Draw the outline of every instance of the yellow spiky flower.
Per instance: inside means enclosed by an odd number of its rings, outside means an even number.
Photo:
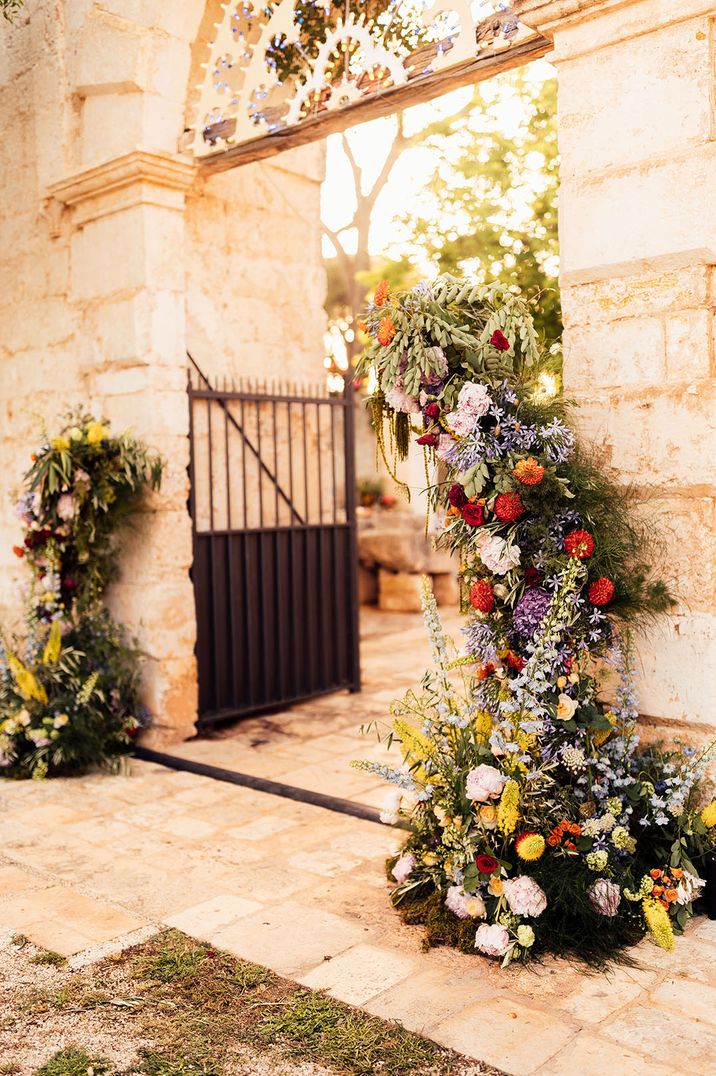
[[[655,943],[664,950],[673,951],[675,942],[673,931],[668,911],[653,897],[647,897],[642,902],[643,912],[648,929]]]
[[[432,746],[430,740],[421,732],[407,721],[401,718],[396,718],[393,722],[393,730],[402,743],[406,754],[419,761],[426,761],[432,753]]]
[[[474,725],[475,735],[478,743],[487,743],[492,730],[492,718],[490,713],[486,711],[479,711],[474,718]]]
[[[716,824],[716,799],[704,807],[700,813],[701,822],[708,828],[713,828]]]
[[[498,829],[505,835],[509,835],[515,830],[519,817],[519,786],[517,781],[511,779],[506,782],[501,795],[497,810],[497,821]]]
[[[61,650],[61,621],[55,620],[52,624],[50,631],[43,653],[42,660],[43,664],[56,664],[60,656]]]
[[[45,689],[35,676],[21,661],[15,654],[7,652],[7,664],[12,674],[20,694],[27,699],[33,699],[47,705],[48,699]]]

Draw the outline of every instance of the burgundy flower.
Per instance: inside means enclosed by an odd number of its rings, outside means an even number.
[[[495,330],[491,337],[490,342],[498,351],[508,351],[511,346],[509,339],[499,330]]]
[[[439,438],[437,434],[427,433],[417,438],[417,444],[425,446],[434,447],[437,445]]]
[[[543,580],[544,576],[538,569],[532,566],[528,566],[525,570],[525,581],[528,587],[538,586]]]
[[[448,493],[448,498],[450,505],[457,508],[461,508],[468,503],[468,499],[463,486],[459,483],[454,483],[451,487]]]
[[[499,865],[498,861],[494,856],[487,854],[477,854],[475,861],[479,872],[486,874],[492,874],[498,869]]]
[[[462,508],[461,512],[463,520],[469,525],[474,527],[478,527],[484,525],[484,509],[482,505],[471,503],[467,503]]]
[[[438,404],[434,402],[430,402],[424,409],[424,413],[429,419],[435,420],[439,418],[440,414],[440,408]]]

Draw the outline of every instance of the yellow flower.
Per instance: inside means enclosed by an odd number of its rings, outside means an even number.
[[[493,896],[501,896],[503,892],[503,884],[501,878],[495,874],[492,874],[488,882],[488,889]]]
[[[109,432],[105,426],[96,421],[89,424],[86,431],[86,435],[87,443],[94,446],[109,437]]]
[[[69,723],[69,717],[66,713],[62,713],[55,717],[53,724],[56,729],[63,727]]]
[[[604,713],[604,717],[609,721],[611,728],[600,730],[594,733],[592,737],[594,745],[598,747],[603,745],[611,735],[617,723],[617,718],[613,711],[610,710]],[[618,811],[611,813],[619,813]]]
[[[48,638],[43,652],[43,656],[42,660],[43,664],[55,664],[59,658],[61,651],[61,622],[55,619],[52,624]]]
[[[517,781],[511,779],[506,782],[502,792],[497,810],[497,821],[498,827],[503,834],[508,835],[513,832],[519,819],[519,786]]]
[[[479,813],[479,820],[486,829],[494,829],[497,824],[497,811],[494,805],[490,804],[485,804],[480,806]]]
[[[70,440],[65,436],[61,436],[51,440],[50,444],[52,448],[59,451],[70,449]]]
[[[429,852],[424,854],[422,858],[423,862],[427,866],[435,866],[439,861],[438,857],[435,853]]]
[[[700,816],[701,820],[708,829],[716,826],[716,799],[702,809]]]
[[[524,833],[515,841],[515,849],[519,857],[525,861],[530,862],[539,860],[542,856],[545,850],[545,840],[541,835],[534,833]]]
[[[393,723],[393,730],[402,743],[406,755],[423,762],[428,759],[432,751],[432,746],[429,739],[421,732],[402,718],[396,718]]]
[[[556,710],[556,715],[559,720],[568,720],[572,718],[577,708],[577,702],[565,694],[560,694],[558,698],[558,704]]]
[[[641,902],[647,926],[655,943],[660,947],[668,951],[673,951],[675,943],[669,913],[654,897],[647,897]]]
[[[19,692],[24,698],[33,699],[40,702],[44,705],[49,701],[45,689],[30,670],[13,654],[8,651],[7,656],[7,664],[14,678]]]
[[[492,728],[492,718],[489,712],[481,711],[477,713],[474,719],[475,735],[478,743],[486,743],[489,738]]]

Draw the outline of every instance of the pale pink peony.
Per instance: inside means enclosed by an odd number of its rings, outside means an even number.
[[[464,437],[470,434],[474,428],[477,418],[472,412],[456,410],[446,414],[445,419],[450,429],[459,437]]]
[[[396,412],[411,413],[418,413],[420,409],[419,399],[404,392],[403,388],[397,384],[385,393],[385,400],[389,407]]]
[[[513,568],[518,566],[520,562],[520,548],[515,545],[510,545],[498,535],[487,532],[483,532],[478,539],[478,546],[481,560],[488,570],[497,575],[504,575]]]
[[[391,873],[398,884],[402,884],[407,880],[416,864],[415,856],[411,853],[407,853],[400,857],[396,862]]]
[[[520,916],[537,917],[547,908],[547,898],[540,886],[529,876],[523,875],[512,879],[508,879],[503,882],[503,891],[510,909],[514,914]]]
[[[484,416],[488,411],[492,401],[488,391],[482,383],[466,382],[463,385],[458,396],[457,409],[460,411],[469,411],[477,418]]]
[[[617,884],[606,878],[597,878],[587,890],[590,903],[595,911],[604,916],[613,917],[617,914],[621,898],[621,891]]]
[[[63,493],[58,499],[56,508],[58,517],[66,522],[73,519],[76,513],[77,506],[74,497],[68,493]]]
[[[450,886],[446,892],[445,906],[459,918],[482,918],[486,913],[486,908],[483,899],[477,894],[466,894],[462,886]]]
[[[467,774],[466,785],[466,794],[469,799],[479,802],[484,802],[499,797],[507,780],[496,768],[486,764],[481,764],[476,769],[472,770]]]
[[[477,929],[475,941],[475,947],[488,956],[499,958],[504,956],[510,944],[510,938],[507,928],[500,924],[481,924]]]

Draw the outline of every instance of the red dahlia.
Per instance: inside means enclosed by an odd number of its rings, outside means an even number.
[[[470,588],[470,602],[473,608],[484,613],[488,613],[492,611],[495,604],[494,593],[491,585],[485,580],[480,579],[473,582]]]
[[[437,434],[431,433],[427,433],[417,438],[417,444],[430,447],[434,447],[437,445],[439,438]]]
[[[528,587],[533,587],[539,585],[544,579],[543,573],[533,566],[528,566],[525,570],[525,581]]]
[[[607,577],[600,577],[590,584],[588,591],[588,595],[590,602],[596,606],[603,606],[609,603],[613,597],[615,592],[615,587],[613,582]]]
[[[463,520],[469,525],[475,527],[483,526],[484,520],[484,509],[481,504],[467,503],[462,507],[461,512]]]
[[[578,529],[573,531],[564,538],[564,548],[568,554],[581,560],[588,559],[593,553],[595,546],[594,539],[590,533],[582,529]]]
[[[438,418],[440,414],[440,409],[439,405],[435,402],[430,402],[424,409],[424,414],[429,418],[434,420]]]
[[[503,493],[498,495],[493,506],[493,510],[498,519],[503,522],[513,522],[519,518],[524,512],[524,506],[518,493]]]
[[[454,483],[450,488],[448,492],[448,500],[452,507],[461,508],[469,502],[463,486],[459,483]]]
[[[499,864],[497,860],[494,856],[487,854],[480,854],[476,856],[475,862],[479,872],[486,874],[492,874],[499,868]]]
[[[506,351],[510,349],[511,345],[509,340],[500,330],[496,330],[492,335],[490,341],[493,347],[500,351]]]

